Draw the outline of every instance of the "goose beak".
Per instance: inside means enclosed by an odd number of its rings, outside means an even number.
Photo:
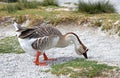
[[[87,53],[88,49],[87,48],[84,54],[83,52],[83,56],[87,59],[88,58]]]

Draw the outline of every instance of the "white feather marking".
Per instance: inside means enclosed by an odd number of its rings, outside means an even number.
[[[71,41],[75,44],[75,48],[79,48],[79,46],[81,46],[79,42],[76,37],[72,34],[68,34],[66,37],[66,40]]]
[[[15,26],[16,31],[19,30],[18,25],[15,21],[13,24],[14,28]],[[20,32],[16,32],[17,37],[22,33]]]
[[[46,38],[48,38],[48,36],[45,36],[40,39],[43,40]]]
[[[18,36],[22,33],[20,32],[16,32],[17,37],[20,37]]]
[[[17,31],[19,29],[18,26],[19,25],[15,22],[14,21],[13,25]]]
[[[50,39],[50,43],[48,40],[48,44],[49,45],[45,46],[44,50],[47,50],[55,47],[57,44],[59,40],[59,37],[54,37],[51,41]]]
[[[32,43],[38,39],[24,39],[18,38],[18,40],[23,50],[29,54],[33,56],[35,56],[37,51],[38,50],[36,50],[32,47]],[[53,38],[53,40],[49,43],[52,43],[48,45],[44,50],[46,50],[52,48],[56,46],[59,40],[59,37],[57,37]],[[45,37],[42,38],[42,39],[43,40]],[[45,51],[40,51],[43,52]]]
[[[33,49],[31,45],[36,39],[24,39],[18,38],[18,40],[23,50],[29,54],[33,56],[37,55],[36,54],[37,50]]]

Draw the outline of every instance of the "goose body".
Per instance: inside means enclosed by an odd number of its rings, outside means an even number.
[[[56,46],[58,42],[62,36],[62,34],[57,30],[53,28],[49,27],[45,27],[41,26],[41,27],[36,28],[32,29],[34,28],[30,29],[25,29],[24,31],[20,30],[17,32],[16,31],[18,38],[18,40],[20,44],[24,51],[29,53],[31,55],[35,56],[37,51],[40,50],[42,51],[40,52],[43,52],[48,49],[55,47],[56,47]],[[21,31],[23,32],[18,32]],[[46,31],[43,31],[44,30]],[[52,32],[53,31],[55,32]]]
[[[39,57],[42,53],[44,57],[44,60],[52,60],[50,59],[49,59],[45,53],[45,50],[55,47],[64,47],[68,46],[70,41],[74,41],[73,42],[75,45],[75,50],[77,54],[83,54],[85,58],[87,58],[87,54],[86,53],[88,49],[87,48],[80,40],[78,36],[74,33],[73,32],[69,32],[64,35],[62,35],[62,33],[57,29],[53,27],[47,26],[43,26],[31,28],[24,28],[20,26],[15,22],[14,22],[13,26],[15,27],[17,36],[18,38],[18,40],[21,46],[24,51],[30,53],[28,54],[35,56],[36,54],[35,64],[38,65],[46,65],[45,61],[43,64],[43,62],[39,62]]]

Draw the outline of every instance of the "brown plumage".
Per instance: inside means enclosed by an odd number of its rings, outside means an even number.
[[[23,39],[26,38],[37,38],[41,37],[54,35],[61,36],[62,36],[61,32],[54,28],[49,26],[42,26],[38,27],[25,29],[21,29],[17,31],[21,31],[21,34],[18,36]]]
[[[24,28],[20,26],[16,23],[13,24],[16,29],[17,36],[21,46],[26,52],[29,51],[31,51],[35,53],[36,55],[36,57],[35,64],[39,65],[38,64],[42,65],[41,64],[43,65],[43,63],[39,62],[39,55],[42,53],[44,56],[44,60],[49,60],[45,53],[44,52],[45,50],[55,47],[64,47],[68,46],[70,41],[72,41],[73,42],[75,46],[75,50],[77,54],[83,54],[86,59],[87,57],[87,53],[86,53],[88,50],[86,46],[84,45],[76,34],[72,32],[69,32],[64,35],[62,35],[62,33],[57,29],[53,27],[49,26],[43,26],[31,28]]]

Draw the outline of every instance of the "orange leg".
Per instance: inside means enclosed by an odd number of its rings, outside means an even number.
[[[46,62],[41,62],[39,61],[39,57],[41,54],[42,53],[38,51],[36,55],[36,57],[34,62],[36,65],[45,66],[47,65]]]
[[[58,60],[55,58],[48,58],[46,54],[44,53],[43,52],[44,60]]]

